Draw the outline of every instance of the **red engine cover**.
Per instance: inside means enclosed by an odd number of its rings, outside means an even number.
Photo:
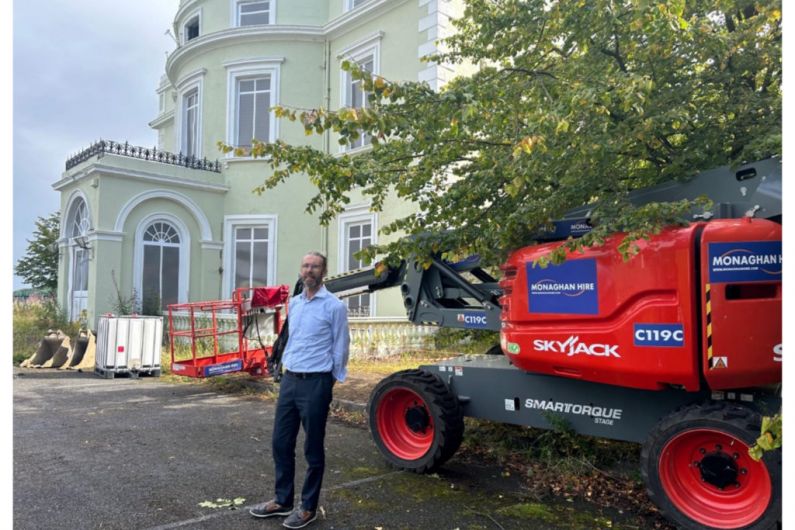
[[[701,273],[704,285],[701,291],[704,326],[702,339],[703,343],[704,374],[710,389],[733,389],[779,383],[782,377],[781,357],[782,351],[782,228],[780,224],[762,220],[740,219],[707,224],[701,238]]]
[[[683,228],[669,229],[647,241],[638,241],[641,252],[625,262],[616,250],[621,237],[615,236],[600,247],[569,255],[565,263],[541,269],[532,263],[561,243],[554,243],[524,248],[512,254],[503,267],[505,274],[500,284],[504,290],[501,341],[503,351],[517,367],[526,371],[555,375],[633,388],[658,389],[673,385],[694,391],[699,389],[699,356],[706,358],[706,321],[700,328],[699,319],[706,317],[698,298],[705,291],[699,285],[696,256],[699,234],[704,229],[705,237],[699,252],[709,252],[710,242],[775,240],[774,223],[763,221],[716,220],[708,224],[699,223]],[[742,337],[743,348],[735,349],[728,363],[730,368],[708,370],[708,381],[717,388],[736,388],[768,381],[775,376],[755,353],[761,347],[772,353],[773,343],[780,344],[780,282],[775,299],[760,301],[755,290],[731,288],[728,295],[740,297],[718,308],[718,295],[712,291],[712,360],[719,356],[717,345],[736,343]],[[767,322],[763,342],[759,331],[749,332],[761,322]],[[702,256],[701,277],[708,278],[708,264]],[[734,371],[735,367],[754,375],[746,376]],[[765,226],[765,236],[755,230],[757,226]],[[718,318],[726,328],[718,331]],[[779,255],[780,251],[780,230],[778,226]]]

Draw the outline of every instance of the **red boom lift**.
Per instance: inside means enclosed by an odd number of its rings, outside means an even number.
[[[541,243],[514,251],[502,266],[502,279],[495,279],[472,258],[453,265],[436,256],[429,267],[410,260],[395,268],[373,267],[326,280],[325,287],[341,296],[399,286],[409,321],[463,329],[484,329],[499,332],[501,342],[486,355],[461,357],[393,374],[376,385],[367,408],[373,440],[387,461],[402,469],[428,473],[453,456],[462,439],[465,416],[542,428],[564,423],[581,434],[642,443],[641,470],[650,497],[673,523],[688,529],[768,529],[781,523],[781,450],[766,452],[761,462],[751,459],[748,451],[760,434],[761,417],[780,411],[782,335],[781,162],[773,158],[733,169],[725,167],[701,173],[686,183],[675,182],[636,192],[629,197],[636,204],[670,201],[706,195],[715,203],[711,210],[695,212],[688,226],[667,229],[640,244],[640,252],[627,262],[618,253],[619,234],[601,246],[568,255],[566,262],[541,269],[535,262],[566,240],[591,230],[588,209],[574,210],[550,232],[538,236]],[[213,375],[211,367],[238,368],[260,373],[268,348],[249,350],[242,333],[245,314],[239,296],[231,302],[218,302],[218,309],[237,310],[239,350],[229,357],[217,352],[209,358],[194,357],[192,362],[173,364],[197,376]],[[218,332],[213,327],[190,331],[191,340]],[[203,305],[186,304],[189,311],[207,311]],[[278,364],[278,346],[269,361]]]

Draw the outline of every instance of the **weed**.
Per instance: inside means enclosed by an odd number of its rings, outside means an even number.
[[[40,342],[50,330],[60,330],[66,335],[72,338],[76,336],[81,326],[79,322],[70,322],[65,310],[59,306],[56,300],[50,299],[42,302],[24,303],[15,303],[13,310],[13,363],[17,365],[35,353]]]
[[[454,352],[473,354],[484,353],[495,345],[499,344],[499,333],[494,331],[487,330],[440,328],[434,336],[434,344],[437,350],[449,352]]]
[[[109,304],[114,314],[119,315],[130,315],[139,313],[140,306],[139,299],[134,288],[130,296],[125,296],[121,293],[115,274],[115,270],[111,270],[111,277],[115,292],[115,297],[111,296],[109,299]]]
[[[563,474],[583,474],[607,468],[611,468],[629,459],[637,459],[637,445],[576,434],[565,422],[551,419],[552,429],[546,430],[475,419],[466,418],[465,436],[462,447],[474,453],[489,456],[506,465],[518,462],[532,462],[548,470]]]
[[[521,503],[507,506],[497,509],[497,513],[505,516],[526,519],[537,520],[550,523],[555,521],[556,516],[552,510],[546,505],[537,503]]]

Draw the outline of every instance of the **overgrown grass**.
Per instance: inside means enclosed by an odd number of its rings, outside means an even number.
[[[640,447],[636,444],[581,435],[574,432],[561,421],[549,418],[554,428],[547,430],[470,418],[465,418],[465,436],[461,447],[471,452],[489,456],[506,465],[521,461],[532,461],[544,466],[548,469],[562,473],[573,473],[610,470],[620,466],[628,460],[637,460]]]
[[[487,330],[440,328],[434,336],[434,346],[437,351],[451,353],[479,354],[487,352],[491,348],[499,344],[499,333]]]
[[[72,338],[76,336],[80,328],[80,322],[70,322],[64,310],[58,306],[57,302],[51,300],[43,302],[15,303],[13,309],[13,342],[12,363],[17,365],[35,353],[41,340],[45,337],[49,330],[60,330],[66,335]]]
[[[358,357],[349,359],[348,368],[349,373],[378,375],[384,377],[401,370],[416,368],[423,364],[433,363],[443,359],[455,356],[456,354],[445,351],[412,351],[386,357],[376,357],[366,358]]]

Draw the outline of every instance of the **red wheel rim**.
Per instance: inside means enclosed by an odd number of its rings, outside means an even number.
[[[756,521],[763,515],[771,499],[772,489],[769,473],[763,462],[755,462],[748,454],[748,445],[739,439],[724,432],[708,429],[693,429],[679,433],[666,444],[662,451],[659,464],[659,474],[662,486],[676,508],[693,520],[701,524],[718,528],[734,528],[743,527]]]
[[[378,433],[388,451],[399,458],[405,460],[417,460],[427,453],[433,443],[434,435],[434,427],[430,412],[425,402],[419,394],[407,388],[395,388],[386,392],[378,404],[376,413]],[[426,420],[418,425],[417,418]]]

